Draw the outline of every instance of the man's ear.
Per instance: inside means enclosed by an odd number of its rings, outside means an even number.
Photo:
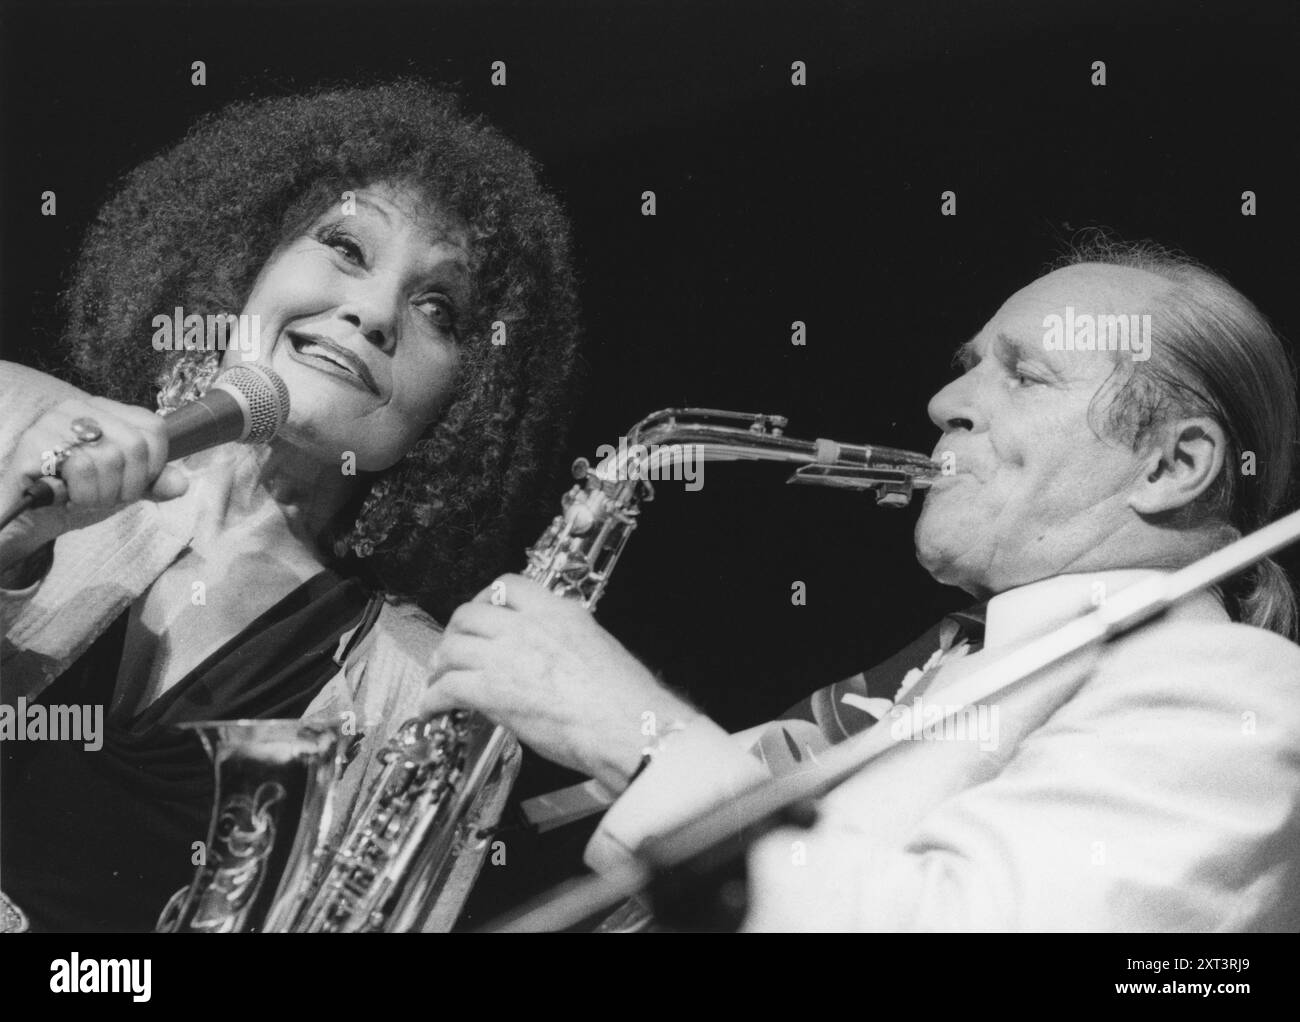
[[[1167,423],[1157,434],[1159,439],[1148,448],[1142,476],[1133,484],[1127,504],[1140,514],[1154,515],[1187,506],[1213,485],[1222,471],[1227,451],[1226,435],[1220,425],[1209,417],[1193,417]]]

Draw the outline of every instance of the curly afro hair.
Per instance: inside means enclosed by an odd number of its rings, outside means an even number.
[[[411,186],[469,229],[474,306],[462,322],[460,371],[453,400],[397,466],[365,481],[331,532],[336,537],[351,527],[370,488],[382,478],[384,498],[366,512],[364,530],[379,539],[365,562],[349,556],[336,566],[395,594],[415,599],[440,618],[502,569],[521,519],[540,508],[540,492],[563,448],[578,372],[579,315],[567,220],[557,202],[540,186],[535,160],[489,125],[463,114],[456,97],[419,81],[402,80],[377,86],[337,89],[231,105],[198,121],[179,144],[128,173],[91,226],[64,296],[65,342],[85,387],[125,403],[152,404],[159,382],[174,373],[176,361],[209,358],[209,353],[156,351],[151,342],[153,316],[177,306],[204,316],[241,310],[261,268],[278,245],[298,235],[347,191],[384,181]],[[507,343],[493,345],[488,337],[495,321],[506,323]]]

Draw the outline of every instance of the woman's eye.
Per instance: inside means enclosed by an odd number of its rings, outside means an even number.
[[[364,254],[358,242],[345,233],[337,230],[330,230],[323,233],[319,239],[321,243],[337,250],[350,261],[361,265],[364,261]]]
[[[417,304],[429,319],[442,330],[450,332],[455,331],[456,321],[454,308],[447,299],[436,296],[428,296],[419,300]]]

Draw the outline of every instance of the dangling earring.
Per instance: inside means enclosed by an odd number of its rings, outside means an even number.
[[[343,557],[351,550],[359,559],[372,555],[376,547],[387,538],[392,522],[390,510],[387,506],[387,500],[391,487],[390,476],[385,476],[373,485],[351,529],[345,534],[334,541],[333,548],[336,556]]]
[[[201,397],[208,389],[220,370],[221,353],[217,351],[211,351],[197,358],[187,356],[177,359],[158,376],[159,392],[157,398],[158,414],[165,415]]]

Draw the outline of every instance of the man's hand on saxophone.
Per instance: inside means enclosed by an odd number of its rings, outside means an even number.
[[[453,614],[438,650],[432,684],[424,698],[421,711],[431,713],[457,708],[475,709],[516,734],[524,742],[551,761],[588,773],[614,794],[623,791],[638,768],[648,742],[644,728],[645,720],[687,723],[701,714],[667,689],[577,602],[561,597],[521,575],[504,575]]]

